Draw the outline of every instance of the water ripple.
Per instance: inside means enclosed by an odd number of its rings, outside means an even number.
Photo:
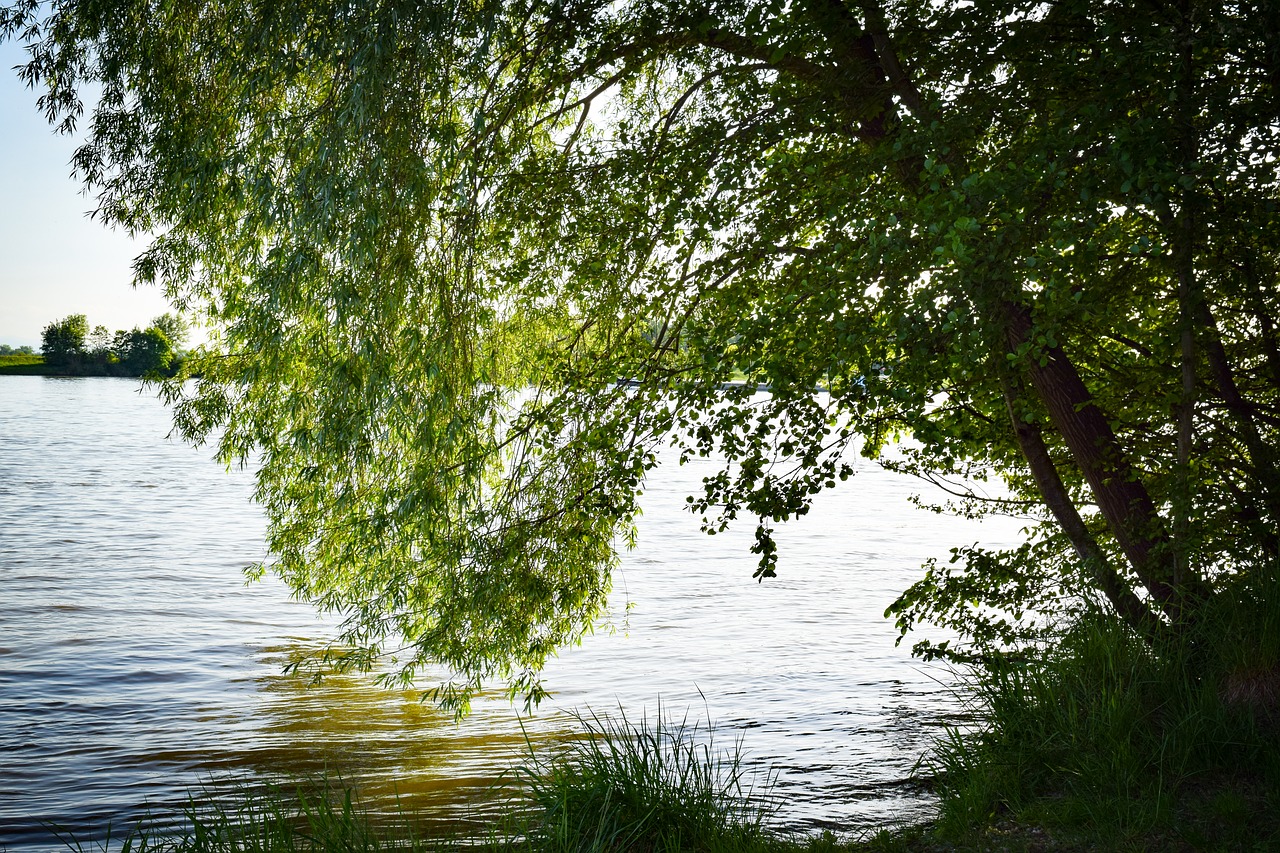
[[[943,723],[963,719],[944,674],[911,661],[881,614],[926,559],[956,544],[1013,539],[1016,527],[985,528],[916,511],[904,501],[914,485],[868,465],[802,521],[779,530],[780,577],[756,584],[749,528],[706,538],[682,507],[708,469],[705,462],[661,468],[647,486],[638,549],[626,555],[615,579],[618,632],[603,631],[553,661],[545,676],[555,697],[530,721],[491,696],[460,726],[411,693],[383,689],[360,677],[329,678],[319,685],[281,672],[284,661],[325,641],[334,628],[272,580],[245,587],[241,569],[263,557],[263,518],[249,500],[252,484],[247,471],[226,472],[202,451],[168,441],[168,412],[128,380],[0,378],[0,492],[9,508],[0,522],[0,848],[23,853],[50,847],[49,824],[70,828],[86,841],[183,802],[189,789],[212,781],[336,772],[391,810],[396,794],[420,812],[453,823],[532,742],[547,748],[575,726],[565,710],[625,710],[633,718],[663,708],[720,722],[719,743],[740,737],[754,767],[773,769],[784,806],[778,819],[789,827],[845,829],[923,813],[931,801],[912,776],[914,762]]]

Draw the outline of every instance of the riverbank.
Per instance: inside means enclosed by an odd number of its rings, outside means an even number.
[[[1214,820],[1194,819],[1194,831],[1114,835],[1105,816],[1102,825],[1071,830],[1014,817],[995,820],[957,836],[932,823],[884,829],[874,833],[843,837],[832,832],[804,835],[776,834],[754,824],[726,822],[723,814],[696,806],[673,814],[658,806],[646,811],[624,800],[610,801],[618,793],[601,790],[598,808],[574,812],[572,799],[538,803],[536,809],[520,811],[529,804],[516,804],[511,814],[490,824],[478,836],[426,834],[412,816],[369,815],[351,790],[336,789],[326,796],[313,789],[264,789],[238,800],[193,801],[178,822],[116,835],[111,839],[85,843],[78,839],[64,839],[68,850],[92,849],[136,853],[202,853],[252,851],[259,853],[298,853],[302,851],[431,851],[437,853],[789,853],[1082,853],[1101,850],[1134,851],[1247,851],[1276,849],[1275,819],[1258,823],[1224,813]]]
[[[831,832],[799,836],[771,830],[768,819],[778,804],[767,782],[745,771],[736,751],[716,751],[711,732],[695,724],[583,718],[581,735],[548,760],[535,755],[492,793],[502,807],[451,835],[428,831],[412,814],[366,811],[353,789],[323,783],[245,787],[193,799],[178,821],[162,816],[113,842],[94,842],[100,850],[206,853],[217,851],[433,851],[437,853],[808,853],[968,853],[972,851],[1076,851],[1275,850],[1280,831],[1273,790],[1248,792],[1220,778],[1151,797],[1151,788],[1138,784],[1129,803],[1089,801],[1060,792],[1053,802],[1010,804],[960,825],[954,821],[954,784],[944,794],[942,820],[842,838]],[[1153,810],[1162,812],[1162,819],[1134,825],[1132,816]],[[1000,773],[1000,767],[970,768],[983,773]],[[78,839],[68,839],[70,849],[85,849]],[[1069,817],[1071,807],[1086,811]]]
[[[666,719],[580,718],[578,731],[530,747],[524,763],[443,825],[438,815],[418,817],[411,806],[375,796],[362,803],[360,790],[321,782],[225,785],[196,794],[180,815],[158,813],[131,832],[63,839],[67,849],[167,853],[402,850],[441,853],[965,853],[972,851],[1247,851],[1280,849],[1280,725],[1275,694],[1259,687],[1247,696],[1222,691],[1218,669],[1202,646],[1191,661],[1171,653],[1158,654],[1107,622],[1084,620],[1063,634],[1044,659],[971,674],[965,687],[971,722],[943,733],[920,767],[938,798],[933,820],[852,835],[790,833],[776,829],[772,817],[798,789],[781,790],[741,761],[736,750],[717,748],[717,734],[704,726]],[[1258,583],[1231,610],[1253,606],[1276,612],[1274,585]],[[1262,636],[1248,660],[1255,688],[1269,672],[1270,643]],[[1215,636],[1237,638],[1229,622],[1207,615]],[[1240,672],[1233,655],[1223,672]]]
[[[49,370],[44,361],[44,357],[40,355],[12,354],[10,355],[0,355],[0,376],[9,375],[49,375]]]
[[[57,367],[48,364],[42,355],[0,355],[0,376],[46,376],[69,377],[124,378],[141,378],[140,374],[121,363],[102,364],[91,362],[79,363],[72,365]],[[175,375],[181,364],[181,359],[173,361],[162,375],[167,376]]]

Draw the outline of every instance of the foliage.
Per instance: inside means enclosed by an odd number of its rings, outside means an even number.
[[[185,345],[190,335],[190,324],[182,315],[171,312],[167,312],[153,319],[151,327],[162,334],[174,351],[180,351]]]
[[[989,662],[972,670],[967,683],[973,688],[974,728],[953,730],[933,758],[941,797],[940,832],[955,838],[969,837],[999,821],[1050,828],[1061,838],[1077,838],[1083,847],[1103,839],[1109,847],[1168,848],[1177,840],[1198,849],[1269,849],[1280,839],[1280,752],[1274,735],[1280,720],[1280,586],[1273,571],[1228,589],[1194,628],[1203,642],[1170,650],[1153,649],[1098,612],[1082,618],[1046,653],[1023,663]]]
[[[74,162],[110,224],[156,237],[135,270],[214,325],[211,348],[191,361],[202,382],[169,385],[181,431],[195,440],[215,437],[224,460],[259,459],[258,496],[268,511],[273,569],[301,595],[348,618],[329,663],[368,667],[387,655],[402,678],[442,664],[440,697],[457,705],[490,676],[536,699],[541,664],[601,619],[617,542],[628,542],[645,473],[664,455],[721,462],[689,504],[709,531],[754,518],[760,578],[781,570],[771,531],[849,475],[848,453],[878,457],[887,442],[909,433],[917,448],[896,466],[958,492],[961,512],[1014,511],[1028,518],[1030,550],[1005,556],[964,552],[949,578],[935,571],[893,608],[904,627],[928,619],[987,628],[963,655],[990,655],[1037,636],[987,613],[1076,606],[1080,596],[1040,596],[1056,587],[1082,591],[1151,644],[1180,633],[1228,586],[1280,552],[1280,343],[1276,338],[1280,7],[1268,0],[1158,4],[1055,2],[504,0],[353,4],[321,0],[231,8],[220,2],[17,0],[0,12],[0,33],[24,41],[46,116],[67,132],[80,127],[80,89],[101,89]],[[955,482],[996,483],[994,501]]]
[[[736,751],[718,752],[711,728],[670,719],[659,709],[656,719],[634,723],[622,715],[617,718],[593,716],[580,719],[582,734],[561,754],[548,759],[531,754],[531,763],[520,772],[532,805],[527,824],[516,832],[531,849],[548,853],[626,853],[630,851],[768,851],[778,846],[776,837],[764,827],[771,808],[767,790],[755,791]]]
[[[111,362],[114,342],[113,334],[104,326],[98,325],[93,328],[88,337],[86,344],[89,355],[95,362],[105,364]]]
[[[23,345],[16,348],[6,344],[0,344],[0,356],[11,356],[34,355],[34,351],[32,347],[28,345]]]
[[[58,368],[70,369],[78,366],[85,352],[85,344],[88,328],[85,315],[77,314],[49,324],[43,329],[41,351],[47,363]]]
[[[140,376],[154,374],[163,374],[167,372],[174,357],[173,348],[163,331],[155,325],[145,330],[136,328],[129,332],[118,331],[114,336],[110,353],[130,374]]]
[[[167,313],[156,318],[148,329],[118,330],[113,334],[104,326],[96,326],[90,331],[85,315],[74,315],[51,324],[44,329],[44,362],[53,373],[64,375],[97,375],[159,378],[173,375],[178,355],[165,327],[184,340],[189,331],[186,322],[174,314]]]

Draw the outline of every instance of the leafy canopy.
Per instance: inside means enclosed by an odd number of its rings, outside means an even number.
[[[756,521],[761,577],[779,567],[771,530],[849,474],[847,453],[875,456],[900,434],[916,442],[897,466],[945,485],[963,477],[1001,480],[1011,497],[991,505],[958,488],[960,511],[1016,510],[1031,524],[1027,547],[1005,556],[960,550],[895,605],[903,630],[926,618],[961,627],[986,651],[1025,638],[1025,626],[1003,614],[1066,607],[1067,594],[1092,596],[1145,637],[1176,629],[1224,584],[1277,553],[1280,350],[1276,345],[1278,8],[1272,3],[967,2],[485,0],[453,2],[156,3],[145,0],[20,1],[0,12],[0,33],[24,41],[49,120],[86,137],[75,161],[107,221],[156,237],[135,268],[216,327],[194,390],[172,384],[179,428],[192,439],[215,438],[221,458],[256,463],[275,570],[302,596],[348,617],[336,662],[363,667],[392,652],[402,677],[437,662],[451,674],[439,697],[461,705],[482,680],[497,676],[536,699],[541,664],[601,617],[617,543],[628,539],[646,471],[663,458],[715,457],[724,464],[689,501],[712,532],[742,516]],[[102,95],[86,118],[78,93],[93,85]]]
[[[47,362],[57,365],[66,363],[84,351],[88,328],[86,315],[76,314],[48,324],[43,330],[41,351]]]

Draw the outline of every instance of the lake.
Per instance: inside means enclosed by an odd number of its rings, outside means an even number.
[[[318,684],[281,673],[285,662],[331,637],[335,626],[272,579],[246,586],[241,570],[264,556],[262,513],[250,502],[252,472],[225,470],[204,450],[168,439],[169,412],[133,379],[0,377],[0,821],[0,847],[12,852],[50,849],[54,825],[87,840],[129,827],[145,809],[171,811],[197,786],[229,779],[286,778],[326,772],[358,787],[367,799],[393,809],[395,800],[443,822],[465,814],[531,742],[543,745],[574,729],[570,712],[625,712],[632,717],[663,711],[715,723],[718,743],[740,741],[749,765],[776,773],[781,827],[850,830],[927,816],[932,798],[910,779],[916,760],[964,707],[946,670],[913,660],[882,611],[919,573],[924,560],[958,545],[1012,543],[1021,524],[1007,518],[975,522],[918,511],[907,498],[927,486],[859,459],[856,476],[819,500],[812,514],[779,530],[779,578],[753,581],[752,524],[709,538],[683,506],[711,463],[661,466],[646,484],[638,547],[624,555],[612,600],[618,631],[600,632],[554,661],[544,675],[553,694],[531,718],[497,697],[483,697],[459,725],[411,692],[387,691],[356,675]]]

